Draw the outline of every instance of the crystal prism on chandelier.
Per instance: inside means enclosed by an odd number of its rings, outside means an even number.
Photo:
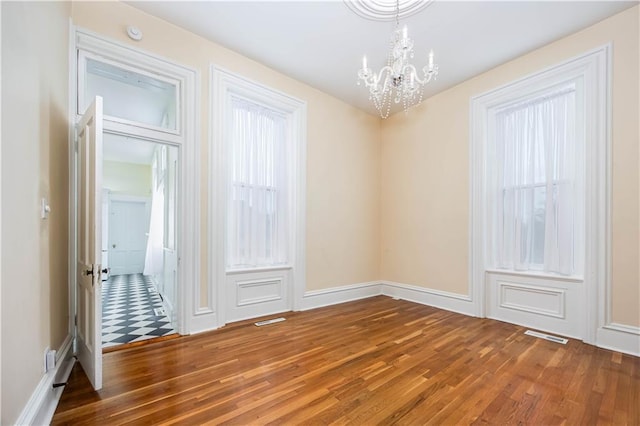
[[[396,28],[392,35],[391,42],[391,49],[388,56],[387,64],[378,73],[374,73],[367,65],[367,57],[363,56],[362,67],[358,72],[358,86],[364,81],[365,87],[369,89],[369,96],[382,118],[388,118],[393,103],[402,105],[405,112],[410,108],[422,102],[424,87],[438,75],[438,65],[434,64],[433,50],[429,53],[427,65],[423,67],[420,73],[409,61],[414,58],[413,42],[408,36],[406,24],[401,31],[399,27],[399,2],[397,2]]]

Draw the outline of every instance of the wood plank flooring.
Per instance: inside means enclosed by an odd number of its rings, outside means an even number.
[[[361,425],[384,424],[524,424],[541,425],[640,424],[640,358],[601,349],[572,340],[566,346],[522,334],[526,328],[491,320],[473,318],[405,301],[382,296],[305,312],[286,313],[287,321],[259,328],[248,322],[231,325],[220,330],[106,354],[104,358],[104,389],[94,393],[80,366],[76,364],[53,420],[53,424],[151,424],[158,425],[181,424],[350,424]]]

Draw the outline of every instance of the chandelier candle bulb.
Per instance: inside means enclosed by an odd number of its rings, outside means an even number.
[[[366,72],[367,66],[367,60],[366,55],[364,55],[362,61],[362,66],[363,70],[365,70]]]
[[[406,25],[403,28],[402,37],[404,42],[405,41],[406,41],[408,37],[408,29]]]
[[[430,50],[428,62],[429,69],[430,71],[433,70],[434,66],[434,54],[433,50]]]

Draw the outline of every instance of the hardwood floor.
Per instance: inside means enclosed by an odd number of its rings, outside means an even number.
[[[75,366],[53,420],[53,424],[249,424],[485,424],[583,425],[592,424],[640,425],[640,358],[601,349],[572,340],[566,346],[522,334],[526,328],[491,320],[473,318],[405,301],[382,296],[305,312],[285,314],[287,321],[259,328],[248,322],[231,325],[220,330],[106,354],[104,358],[104,389],[94,393],[79,365]]]

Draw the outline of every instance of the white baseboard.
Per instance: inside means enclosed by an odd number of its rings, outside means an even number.
[[[475,306],[470,296],[436,290],[405,284],[387,281],[382,281],[382,294],[389,296],[430,306],[470,316],[475,316]]]
[[[68,335],[57,352],[56,357],[56,366],[44,375],[15,423],[21,425],[41,425],[50,424],[52,418],[64,388],[64,386],[53,388],[53,383],[62,383],[66,382],[70,374],[75,361],[72,357],[72,349],[73,337]]]
[[[367,282],[363,283],[355,284],[326,289],[309,291],[304,293],[299,310],[303,311],[321,307],[333,305],[376,296],[382,294],[380,282]]]
[[[616,351],[640,357],[640,327],[637,327],[614,323],[613,323],[597,329],[596,345],[599,347]]]
[[[384,295],[418,303],[475,317],[475,308],[470,296],[446,292],[388,281],[376,281],[312,291],[308,291],[304,294],[300,310],[307,310],[366,298],[380,295]]]

